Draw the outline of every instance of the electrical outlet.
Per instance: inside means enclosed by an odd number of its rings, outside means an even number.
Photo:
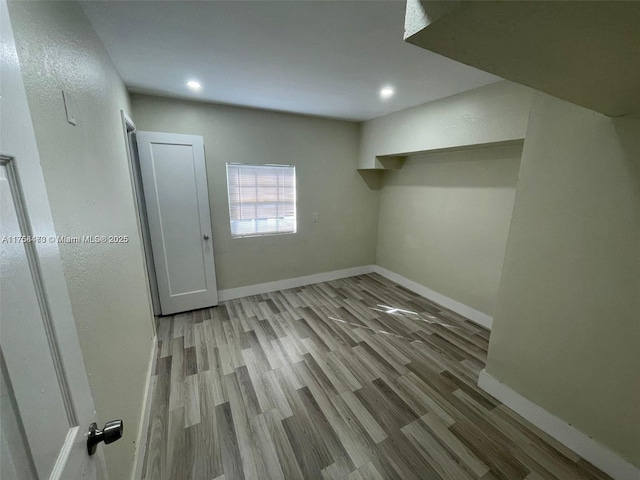
[[[313,222],[318,222],[319,220],[319,213],[313,213]]]

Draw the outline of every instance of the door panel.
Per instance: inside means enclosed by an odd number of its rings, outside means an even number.
[[[197,190],[192,187],[197,184],[193,163],[194,152],[192,145],[174,145],[151,143],[150,147],[154,169],[155,188],[157,193],[158,211],[163,240],[163,253],[169,284],[169,295],[175,296],[206,291],[207,283],[202,245],[202,231],[199,218]],[[171,192],[163,196],[162,192]],[[192,231],[193,235],[185,234]]]
[[[2,413],[9,415],[8,422],[0,425],[3,444],[1,463],[9,462],[20,480],[35,474],[40,479],[103,479],[105,475],[102,457],[91,458],[87,452],[85,433],[95,413],[76,336],[59,341],[57,335],[75,326],[72,315],[57,317],[49,307],[66,299],[51,297],[41,270],[41,256],[36,244],[46,249],[45,241],[55,244],[50,236],[35,235],[30,222],[30,210],[22,194],[23,189],[18,177],[14,158],[0,155],[0,278],[0,359],[2,363],[2,404],[14,407],[11,411]],[[81,375],[85,378],[72,378],[77,387],[73,390],[68,381],[69,375]],[[79,362],[72,371],[65,369],[65,362]],[[19,437],[24,443],[24,449],[16,449],[14,443]],[[47,262],[60,259],[48,257]]]
[[[17,407],[15,396],[12,391],[9,378],[5,366],[5,362],[0,353],[0,471],[0,479],[5,480],[33,480],[37,479],[32,457],[24,434],[24,430]]]
[[[0,350],[9,372],[20,372],[10,378],[16,397],[23,400],[20,404],[21,409],[47,412],[51,415],[49,421],[40,425],[38,415],[23,416],[22,421],[31,449],[39,452],[34,461],[40,478],[48,478],[63,446],[70,426],[64,397],[55,367],[50,341],[43,326],[43,310],[47,308],[39,301],[36,283],[41,282],[36,273],[35,282],[24,242],[9,243],[3,242],[0,252],[0,270],[2,277],[0,284],[0,294],[2,317]],[[29,235],[20,226],[16,211],[16,203],[9,184],[7,165],[0,165],[0,238],[6,240]],[[40,368],[27,368],[37,364]]]
[[[218,301],[207,181],[202,137],[197,136],[150,132],[138,132],[137,139],[145,200],[161,306],[163,315],[217,305]]]

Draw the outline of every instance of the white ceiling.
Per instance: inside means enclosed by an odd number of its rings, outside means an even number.
[[[104,44],[125,83],[131,91],[352,120],[366,120],[491,83],[500,78],[403,42],[405,1],[237,1],[85,1],[81,5]],[[392,85],[397,95],[383,102],[377,94],[383,85]],[[200,93],[191,92],[184,84],[191,79],[199,80],[203,87]]]

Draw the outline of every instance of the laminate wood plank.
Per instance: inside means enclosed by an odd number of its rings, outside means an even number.
[[[307,411],[316,410],[317,419],[321,419],[317,423],[322,425],[321,421],[325,419],[329,423],[320,431],[324,433],[324,437],[335,461],[335,465],[332,469],[344,476],[356,468],[368,462],[367,448],[358,441],[359,434],[342,418],[335,405],[325,392],[315,380],[308,368],[300,366],[300,374],[307,387],[299,390],[300,394],[308,401]],[[345,451],[349,458],[345,457]]]
[[[259,466],[259,478],[278,480],[283,480],[287,477],[285,477],[275,449],[275,446],[269,433],[264,415],[260,414],[250,418],[250,426],[255,448],[254,449],[254,455],[256,459],[260,459]]]
[[[183,394],[185,374],[184,357],[183,338],[179,337],[173,339],[172,344],[173,342],[171,361],[171,386],[169,398],[169,411],[183,406]]]
[[[243,327],[243,331],[246,333],[252,330],[252,328],[246,320],[250,317],[255,316],[255,312],[254,310],[255,306],[254,302],[252,302],[248,296],[243,298],[239,299],[241,305],[243,314],[240,318],[241,323]]]
[[[173,318],[173,338],[179,338],[184,337],[184,324],[186,320],[186,314],[182,313],[176,314]]]
[[[280,339],[276,339],[271,341],[272,350],[274,354],[277,358],[280,365],[284,365],[289,363],[289,357],[283,347]]]
[[[184,362],[185,376],[195,375],[198,371],[197,366],[197,358],[195,346],[184,349]]]
[[[275,319],[275,315],[271,311],[270,309],[265,306],[263,311],[267,312],[264,319],[260,320],[260,324],[268,340],[271,341],[277,340],[279,337],[276,331],[273,326],[273,325],[277,323]]]
[[[499,405],[491,412],[494,416],[505,420],[529,437],[533,441],[540,442],[541,440],[552,448],[560,452],[574,462],[582,460],[577,454],[532,424],[522,417],[503,405]]]
[[[300,313],[301,318],[300,322],[306,326],[309,333],[308,337],[313,343],[318,345],[318,350],[325,352],[338,348],[339,346],[333,336],[324,329],[320,324],[318,315],[315,313],[308,307],[303,307],[298,310]]]
[[[376,468],[373,463],[369,462],[350,474],[347,478],[349,480],[384,480]]]
[[[302,355],[308,352],[298,348],[299,343],[293,338],[289,336],[278,339],[278,341],[286,354],[287,358],[287,363],[293,364],[298,362],[303,361]]]
[[[489,395],[484,392],[480,391],[461,379],[460,377],[453,374],[449,371],[445,371],[439,375],[446,378],[457,385],[459,389],[463,391],[467,397],[471,399],[482,408],[488,411],[493,410],[499,403]]]
[[[395,410],[392,408],[393,404],[376,388],[372,384],[368,384],[359,390],[355,392],[356,396],[375,420],[383,429],[389,435],[418,418],[414,413],[404,409]]]
[[[220,405],[229,401],[227,391],[226,384],[224,381],[224,375],[222,367],[220,363],[219,351],[218,348],[211,348],[208,344],[208,354],[210,362],[210,371],[212,372],[211,379],[211,386],[214,397],[214,402],[216,406]]]
[[[416,363],[420,363],[420,361],[428,363],[436,373],[442,373],[451,367],[451,362],[430,350],[422,340],[414,340],[410,342],[410,347],[414,350],[414,354],[412,358]]]
[[[542,475],[538,472],[534,471],[532,471],[525,478],[525,480],[548,480],[548,477]]]
[[[357,379],[351,372],[342,362],[336,353],[334,351],[326,353],[325,358],[329,368],[340,381],[348,390],[353,391],[357,390],[363,386],[360,383]]]
[[[294,452],[281,421],[279,414],[274,410],[270,410],[263,414],[267,429],[271,438],[284,478],[289,479],[300,479],[304,478],[297,461]]]
[[[198,376],[194,374],[186,377],[183,390],[184,396],[183,403],[185,411],[185,428],[195,425],[200,423],[200,396],[198,382]]]
[[[484,367],[490,332],[464,318],[374,273],[224,302],[217,307],[161,318],[158,327],[158,355],[154,364],[150,424],[142,475],[145,480],[286,479],[453,479],[606,480],[610,478],[476,387],[479,373]]]
[[[280,419],[284,419],[290,417],[293,413],[284,393],[282,387],[279,383],[273,369],[262,374],[262,383],[265,389],[266,394],[279,414]]]
[[[348,407],[350,411],[357,419],[364,429],[374,442],[378,443],[386,439],[387,435],[383,429],[356,396],[353,392],[348,391],[342,393],[340,396]]]
[[[311,393],[310,387],[306,386],[298,391],[302,402],[309,417],[312,427],[316,432],[317,436],[321,438],[330,454],[332,459],[341,475],[344,476],[350,473],[356,468],[351,458],[344,447],[350,443],[346,438],[348,435],[343,435],[344,445],[318,403],[318,399]],[[333,408],[329,401],[325,401],[325,411]],[[338,418],[336,414],[333,418]]]
[[[389,438],[377,445],[380,453],[383,457],[385,461],[380,464],[385,468],[388,466],[397,473],[393,478],[412,479],[426,479],[441,480],[442,478],[417,450],[401,431],[393,431]]]
[[[484,463],[460,440],[450,431],[446,424],[442,423],[440,418],[431,412],[421,417],[422,425],[433,434],[446,449],[477,476],[482,477],[489,471],[489,467]]]
[[[353,355],[357,358],[360,365],[362,367],[366,370],[369,375],[373,375],[375,378],[379,378],[383,377],[392,378],[399,375],[386,360],[382,359],[366,344],[362,344],[352,348]]]
[[[223,328],[223,321],[219,312],[219,309],[215,308],[217,309],[212,309],[213,313],[210,323],[212,327],[212,334],[211,338],[214,342],[213,346],[219,348],[222,346],[226,346],[226,339]]]
[[[262,370],[258,364],[256,357],[252,349],[247,349],[242,352],[245,359],[247,370],[256,395],[259,406],[261,412],[266,412],[276,407],[275,403],[267,391],[265,387],[263,378],[264,370]]]
[[[401,395],[404,395],[405,401],[409,404],[416,404],[414,411],[420,414],[425,408],[427,412],[434,412],[439,418],[442,423],[448,427],[455,423],[454,419],[441,405],[429,390],[427,385],[418,377],[412,373],[399,377],[395,380]]]
[[[541,447],[534,443],[525,450],[516,451],[515,455],[525,464],[527,460],[525,456],[535,460],[534,468],[539,465],[556,478],[560,478],[568,480],[596,480],[596,477],[589,472],[579,468],[577,464],[568,460],[567,458],[555,451],[546,451]]]
[[[297,390],[293,392],[286,387],[285,394],[294,414],[281,422],[283,426],[304,479],[321,479],[322,475],[321,471],[325,468],[334,463],[330,453],[322,440],[314,430],[310,420],[306,411],[298,396]]]
[[[236,369],[236,374],[244,405],[245,410],[248,416],[251,417],[258,415],[261,411],[259,403],[254,386],[246,366],[241,367]]]
[[[232,366],[236,369],[245,365],[242,353],[242,347],[240,339],[237,336],[231,321],[223,323],[223,330]]]
[[[189,315],[186,319],[183,325],[184,348],[186,349],[195,346],[194,332],[193,334],[194,323],[189,319],[193,319],[193,315]]]
[[[424,362],[413,362],[407,365],[407,369],[420,378],[425,383],[435,390],[445,395],[458,389],[458,386],[440,373],[432,370],[428,363]]]
[[[242,459],[235,430],[234,422],[229,402],[215,406],[216,416],[217,436],[220,442],[223,467],[225,477],[231,479],[240,479],[245,478]]]
[[[372,334],[369,330],[359,328],[355,330],[362,339],[370,348],[378,353],[383,352],[385,353],[384,359],[400,374],[407,372],[405,365],[412,361],[404,355],[398,350],[386,339],[382,340],[380,335]]]
[[[294,365],[298,372],[305,367],[308,368],[315,379],[330,396],[334,396],[340,392],[341,383],[336,386],[337,380],[334,375],[328,376],[325,369],[322,369],[311,354],[306,354],[304,357],[304,361]],[[347,389],[344,387],[343,391]],[[315,357],[318,358],[322,361],[319,357]]]
[[[345,478],[342,472],[338,466],[335,463],[325,468],[321,472],[323,480],[342,480]]]
[[[297,368],[295,364],[290,365],[286,365],[278,369],[273,371],[282,389],[282,391],[286,393],[286,388],[289,388],[291,390],[298,390],[306,385],[304,384],[300,378],[297,373]]]
[[[516,480],[525,478],[531,472],[519,460],[515,458],[506,446],[488,435],[469,421],[463,421],[452,425],[450,429],[474,454],[478,458],[489,467],[498,478],[506,480]]]
[[[307,345],[308,349],[310,353],[304,356],[304,361],[313,371],[318,378],[326,379],[331,385],[326,387],[330,390],[335,390],[334,394],[342,392],[350,389],[347,383],[332,367],[325,359],[330,352],[323,354],[314,348],[313,345]]]
[[[197,368],[198,374],[209,370],[208,350],[206,342],[205,333],[204,321],[202,321],[194,326],[194,336]]]
[[[253,328],[253,330],[264,355],[266,358],[270,369],[279,368],[282,364],[276,354],[274,353],[270,338],[265,331],[261,322],[255,317],[251,317],[249,321]]]
[[[188,477],[187,470],[191,467],[188,463],[190,453],[187,442],[184,420],[184,407],[180,407],[169,411],[168,417],[167,440],[167,451],[165,472],[167,473],[166,480]]]
[[[416,421],[409,424],[402,428],[402,431],[407,437],[415,448],[444,480],[473,480],[472,475],[463,468],[440,444],[426,429],[422,428],[420,421]]]
[[[194,450],[194,462],[192,471],[194,478],[210,479],[215,478],[223,474],[224,470],[222,456],[222,446],[223,440],[219,437],[217,425],[218,425],[218,419],[216,415],[216,406],[214,400],[213,392],[210,387],[210,382],[211,372],[198,373],[198,388],[200,396],[199,402],[200,408],[200,423],[191,427],[195,439]]]
[[[249,423],[249,417],[246,408],[246,404],[242,397],[240,385],[236,373],[225,375],[225,381],[227,389],[234,427],[243,470],[246,478],[258,478],[258,469],[253,451],[254,449],[252,436]]]
[[[166,469],[167,443],[168,411],[168,399],[170,379],[159,381],[157,377],[152,391],[154,396],[152,402],[147,441],[147,451],[143,468],[143,478],[148,479],[162,479],[167,477]]]
[[[243,312],[237,310],[237,304],[236,299],[224,302],[220,302],[216,309],[219,311],[220,318],[224,321],[230,321],[233,319],[237,319]]]
[[[598,469],[593,465],[584,459],[580,458],[576,463],[580,470],[589,474],[594,478],[600,480],[613,480],[613,478]]]
[[[355,354],[356,350],[354,348],[349,351],[345,351],[340,349],[333,352],[351,372],[361,385],[374,380],[380,377],[379,373],[375,371],[371,364],[363,360],[359,355]]]
[[[361,342],[361,339],[353,329],[353,325],[346,320],[341,319],[337,310],[329,312],[326,317],[328,326],[342,339],[342,342],[345,347],[352,347]]]

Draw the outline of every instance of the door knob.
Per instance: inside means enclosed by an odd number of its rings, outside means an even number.
[[[107,422],[102,430],[99,430],[96,423],[92,423],[89,428],[89,433],[87,441],[87,447],[89,455],[95,454],[98,445],[102,440],[106,444],[112,443],[121,438],[123,433],[123,420],[112,420],[114,421]]]
[[[204,234],[203,236],[204,240],[209,240],[209,238],[210,238],[208,234]]]

